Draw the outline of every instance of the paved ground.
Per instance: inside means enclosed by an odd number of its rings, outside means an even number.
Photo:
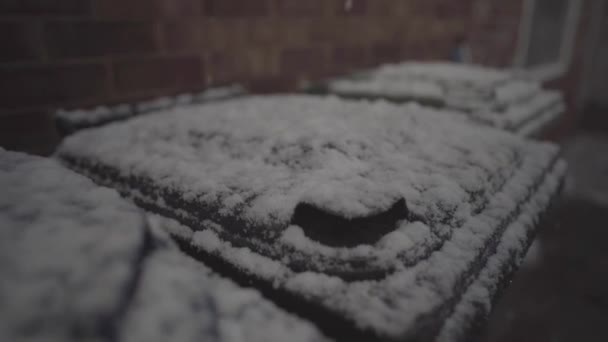
[[[557,213],[555,224],[541,231],[522,268],[517,274],[512,284],[499,302],[491,317],[483,342],[531,342],[548,341],[555,342],[568,341],[603,342],[608,341],[608,136],[597,133],[583,133],[565,143],[565,154],[570,166],[563,202]]]

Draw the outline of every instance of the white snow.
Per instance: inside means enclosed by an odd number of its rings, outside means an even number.
[[[131,107],[126,104],[108,107],[109,106],[99,106],[95,108],[87,110],[78,109],[72,110],[59,109],[55,115],[59,118],[66,121],[76,123],[89,124],[114,119],[119,119],[126,118],[132,115]]]
[[[448,342],[465,338],[468,329],[475,324],[475,319],[482,319],[488,315],[492,306],[492,299],[501,284],[501,277],[504,271],[504,267],[516,269],[518,265],[522,263],[525,257],[526,262],[534,262],[533,256],[526,256],[525,245],[529,234],[537,219],[534,215],[529,214],[547,207],[566,172],[566,164],[561,161],[555,171],[546,178],[537,196],[527,204],[517,222],[512,223],[500,241],[495,254],[488,258],[487,265],[467,290],[462,299],[451,316],[445,323],[438,337],[436,342]],[[532,249],[536,242],[530,247],[530,252],[534,252]],[[509,265],[512,261],[515,265]]]
[[[548,110],[558,107],[563,111],[564,108],[563,99],[560,93],[553,91],[547,91],[533,97],[530,101],[525,103],[515,104],[505,111],[505,120],[509,127],[514,127],[523,122],[532,118],[537,117]],[[534,112],[534,116],[530,114]]]
[[[220,203],[222,214],[245,219],[253,224],[248,236],[259,249],[234,246],[219,235],[226,230],[219,223],[207,222],[194,233],[176,223],[168,224],[170,230],[207,252],[215,254],[247,273],[267,280],[277,286],[297,293],[343,315],[360,327],[376,330],[387,336],[398,337],[411,330],[422,315],[436,315],[434,310],[455,295],[455,284],[465,275],[471,279],[471,266],[504,222],[531,230],[549,197],[557,189],[557,181],[542,180],[559,151],[554,145],[527,141],[502,131],[471,125],[468,121],[415,105],[395,105],[380,101],[354,101],[304,96],[270,96],[242,98],[221,103],[173,109],[109,127],[79,133],[67,139],[59,150],[59,157],[81,159],[114,167],[123,175],[149,177],[157,186],[181,193],[183,198],[196,200],[199,204]],[[385,209],[400,198],[404,197],[410,210],[427,222],[400,222],[398,229],[376,243],[352,248],[331,248],[308,239],[300,227],[289,226],[290,218],[296,205],[305,201],[346,217],[366,216]],[[375,267],[393,267],[397,270],[381,280],[348,282],[335,276],[309,271],[296,273],[287,265],[299,255],[317,265],[320,271],[337,263],[366,259]],[[282,258],[273,260],[264,254],[267,249],[292,247],[297,253],[284,253]],[[147,203],[158,203],[125,185],[122,190]],[[271,244],[260,241],[274,230],[276,239]],[[178,216],[196,220],[194,213],[180,211]],[[502,239],[519,239],[508,228]],[[103,176],[82,168],[97,180],[104,181]],[[431,255],[420,253],[426,248],[438,248]],[[535,185],[539,182],[543,185],[536,192]],[[519,214],[517,207],[527,208]]]
[[[443,88],[435,82],[422,80],[415,82],[405,82],[399,79],[372,79],[363,82],[351,81],[353,80],[339,79],[331,82],[331,91],[338,94],[358,95],[362,96],[371,95],[383,96],[397,99],[405,97],[418,98],[437,101],[442,104],[446,95]]]
[[[529,98],[526,102],[520,103],[515,103],[510,106],[501,113],[497,112],[488,115],[489,112],[474,112],[469,115],[481,122],[486,122],[495,127],[512,131],[522,136],[533,137],[541,132],[544,127],[552,122],[560,116],[565,110],[565,105],[562,97],[560,93],[553,91],[545,91]]]
[[[114,106],[100,106],[90,109],[75,109],[69,110],[63,109],[59,109],[54,113],[58,120],[76,129],[80,129],[84,127],[97,126],[108,122],[121,120],[138,114],[169,109],[173,107],[220,100],[240,95],[245,93],[245,89],[239,85],[230,85],[230,86],[211,88],[199,93],[185,93],[170,97],[166,96],[139,102],[132,105],[128,104],[122,104]]]
[[[434,111],[415,106],[397,106],[386,103],[351,102],[302,96],[280,98],[251,98],[204,106],[173,109],[166,113],[138,118],[123,124],[88,132],[66,139],[59,152],[61,156],[83,156],[117,168],[121,171],[144,175],[183,192],[184,196],[206,201],[220,200],[228,215],[240,209],[249,220],[288,222],[297,203],[308,202],[347,217],[363,216],[386,209],[406,194],[414,208],[432,205],[439,199],[446,205],[458,207],[467,196],[467,192],[490,187],[493,181],[512,170],[514,152],[525,147],[523,141],[497,131],[475,130],[461,120],[447,119]],[[487,171],[468,163],[482,165],[493,170],[487,179]],[[451,133],[458,132],[461,141],[454,144]],[[246,204],[244,198],[256,197]],[[485,145],[482,150],[474,145]]]
[[[320,301],[330,310],[335,310],[352,319],[362,328],[373,328],[396,337],[403,333],[414,321],[417,315],[425,312],[450,296],[449,284],[443,284],[441,289],[431,282],[453,282],[481,241],[466,240],[467,246],[456,246],[459,242],[449,243],[430,260],[411,268],[405,268],[380,281],[368,281],[347,283],[338,278],[311,272],[296,273],[277,262],[258,255],[245,248],[236,248],[220,240],[212,231],[206,231],[205,235],[193,240],[194,245],[219,256],[250,274],[272,281],[277,287],[284,287]],[[536,194],[526,202],[520,216],[509,225],[497,248],[497,252],[488,259],[484,268],[468,288],[438,336],[438,341],[452,341],[460,338],[473,323],[472,319],[481,304],[483,316],[490,310],[490,301],[502,274],[503,267],[516,267],[525,255],[526,237],[536,227],[537,215],[547,207],[565,173],[565,164],[561,161],[556,168],[547,176]],[[181,225],[173,220],[157,217],[158,224],[173,232]],[[491,233],[491,227],[471,227],[470,231],[474,229]],[[512,254],[516,256],[513,266],[509,266]],[[187,227],[181,226],[180,231],[186,231]]]
[[[496,69],[479,66],[442,62],[406,62],[395,64],[382,66],[377,69],[377,73],[380,78],[415,78],[435,80],[440,80],[446,83],[466,84],[472,88],[483,90],[506,81],[511,77],[509,75]]]
[[[137,103],[135,106],[136,113],[141,113],[153,111],[157,111],[170,108],[176,104],[176,98],[172,97],[164,96],[166,97],[162,97]]]
[[[415,105],[399,106],[381,102],[358,102],[302,96],[250,98],[202,106],[180,108],[67,138],[60,150],[60,156],[84,157],[117,168],[126,175],[133,173],[154,179],[161,186],[180,191],[184,197],[203,203],[219,201],[222,215],[240,215],[257,226],[269,224],[276,226],[287,225],[298,202],[308,202],[347,217],[365,216],[386,209],[401,197],[406,198],[409,209],[438,223],[444,214],[436,208],[453,208],[455,221],[464,219],[483,202],[483,196],[493,193],[510,174],[516,171],[516,157],[529,147],[521,140],[498,131],[471,128],[465,120],[443,116],[435,111]],[[395,255],[405,249],[382,246],[338,250],[322,254],[338,262],[366,252],[369,263],[382,267],[398,264]],[[427,234],[424,244],[411,244],[414,248],[408,253],[418,254],[421,247],[439,239],[433,234]],[[311,262],[325,263],[311,255],[319,255],[310,248],[300,251],[309,254]],[[537,153],[551,155],[555,150],[539,144]],[[483,194],[472,203],[474,192]],[[450,228],[437,223],[438,231]],[[406,222],[403,231],[410,230]],[[208,139],[196,140],[200,136]]]
[[[144,275],[138,292],[122,326],[121,337],[123,341],[159,342],[168,341],[191,342],[203,341],[210,342],[250,342],[293,341],[304,342],[327,341],[312,324],[304,321],[278,308],[260,295],[256,290],[243,288],[210,272],[208,268],[182,255],[177,251],[172,249],[158,252],[152,255],[145,264]]]
[[[131,276],[144,231],[144,218],[135,207],[122,200],[115,191],[95,186],[91,181],[64,168],[56,161],[0,150],[0,248],[0,340],[5,341],[37,340],[42,341],[61,341],[80,340],[96,336],[73,336],[74,330],[89,331],[96,329],[103,317],[112,315],[120,304],[125,284]]]
[[[209,269],[184,256],[168,239],[155,217],[147,217],[112,190],[96,186],[91,181],[64,168],[56,161],[0,150],[0,184],[3,194],[0,198],[0,326],[0,341],[106,341],[101,329],[117,329],[117,341],[235,342],[298,341],[327,341],[313,325],[278,308],[260,295],[258,291],[241,287],[212,273]],[[158,244],[141,262],[141,278],[137,281],[134,298],[127,298],[126,288],[136,279],[136,264],[146,228],[150,230]]]
[[[396,100],[419,101],[431,101],[436,105],[454,110],[450,114],[457,112],[465,113],[476,120],[492,126],[517,132],[526,136],[535,134],[550,120],[555,118],[555,113],[563,114],[564,106],[560,93],[542,90],[539,83],[518,78],[511,72],[477,66],[434,62],[424,63],[406,62],[401,64],[386,65],[352,78],[344,78],[328,81],[329,92],[345,96],[375,97]],[[518,128],[526,122],[533,120],[538,117],[536,124]]]
[[[515,103],[522,102],[526,99],[531,98],[540,93],[541,89],[541,85],[538,83],[528,81],[516,80],[511,80],[504,84],[495,88],[495,99],[499,105],[507,106]]]
[[[547,127],[556,122],[559,118],[565,111],[566,107],[564,103],[559,103],[547,109],[542,114],[522,125],[517,131],[518,134],[524,136],[532,138],[537,137],[542,134],[544,128]]]

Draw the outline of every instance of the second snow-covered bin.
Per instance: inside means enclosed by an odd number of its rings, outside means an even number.
[[[558,148],[550,144],[531,142],[506,132],[475,126],[461,116],[451,117],[417,105],[396,105],[384,102],[351,101],[310,96],[273,96],[265,97],[245,97],[219,103],[173,109],[74,134],[66,139],[57,153],[69,166],[102,184],[114,187],[144,208],[169,218],[164,226],[173,234],[184,250],[221,273],[247,285],[255,286],[278,304],[309,320],[337,340],[422,340],[453,341],[465,338],[473,326],[489,312],[494,295],[521,261],[539,221],[558,192],[566,166],[560,161]]]
[[[475,121],[526,136],[535,136],[541,134],[543,129],[556,120],[565,110],[564,100],[559,92],[544,90],[538,82],[518,78],[512,72],[478,66],[437,62],[405,62],[398,64],[381,66],[375,69],[349,77],[333,79],[311,87],[309,91],[324,94],[333,94],[347,98],[382,99],[400,103],[414,101],[424,105],[456,111],[465,114]]]

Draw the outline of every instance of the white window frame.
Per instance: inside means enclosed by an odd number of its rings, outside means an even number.
[[[565,27],[562,34],[562,40],[558,60],[554,62],[532,67],[526,67],[526,59],[528,55],[533,24],[534,12],[536,6],[536,0],[524,0],[523,10],[520,24],[517,48],[514,60],[514,68],[522,76],[544,82],[556,79],[564,75],[568,70],[572,62],[573,55],[582,7],[583,0],[569,0],[568,11],[566,18]]]

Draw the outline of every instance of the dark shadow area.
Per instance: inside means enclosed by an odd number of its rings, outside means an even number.
[[[374,243],[381,239],[385,235],[398,228],[398,221],[408,218],[408,211],[405,199],[400,199],[387,210],[366,217],[350,218],[346,218],[319,208],[314,205],[306,203],[301,203],[296,206],[292,220],[292,224],[297,225],[303,228],[305,233],[309,238],[329,246],[338,247],[354,247],[361,244],[368,243]]]
[[[608,132],[608,108],[597,104],[590,104],[586,109],[583,117],[581,121],[581,126],[587,131]]]
[[[537,243],[534,260],[528,260],[498,304],[490,318],[487,332],[483,341],[608,341],[608,331],[606,325],[608,318],[608,250],[606,243],[608,236],[608,210],[589,202],[565,200],[558,214],[558,222],[553,226],[540,232]]]
[[[599,135],[597,126],[592,134],[587,130],[565,143],[565,157],[569,162],[568,184],[554,224],[540,232],[523,265],[490,317],[486,332],[481,340],[485,342],[520,341],[608,341],[608,204],[605,200],[608,196],[608,162],[608,134]],[[596,114],[586,120],[597,120]]]

